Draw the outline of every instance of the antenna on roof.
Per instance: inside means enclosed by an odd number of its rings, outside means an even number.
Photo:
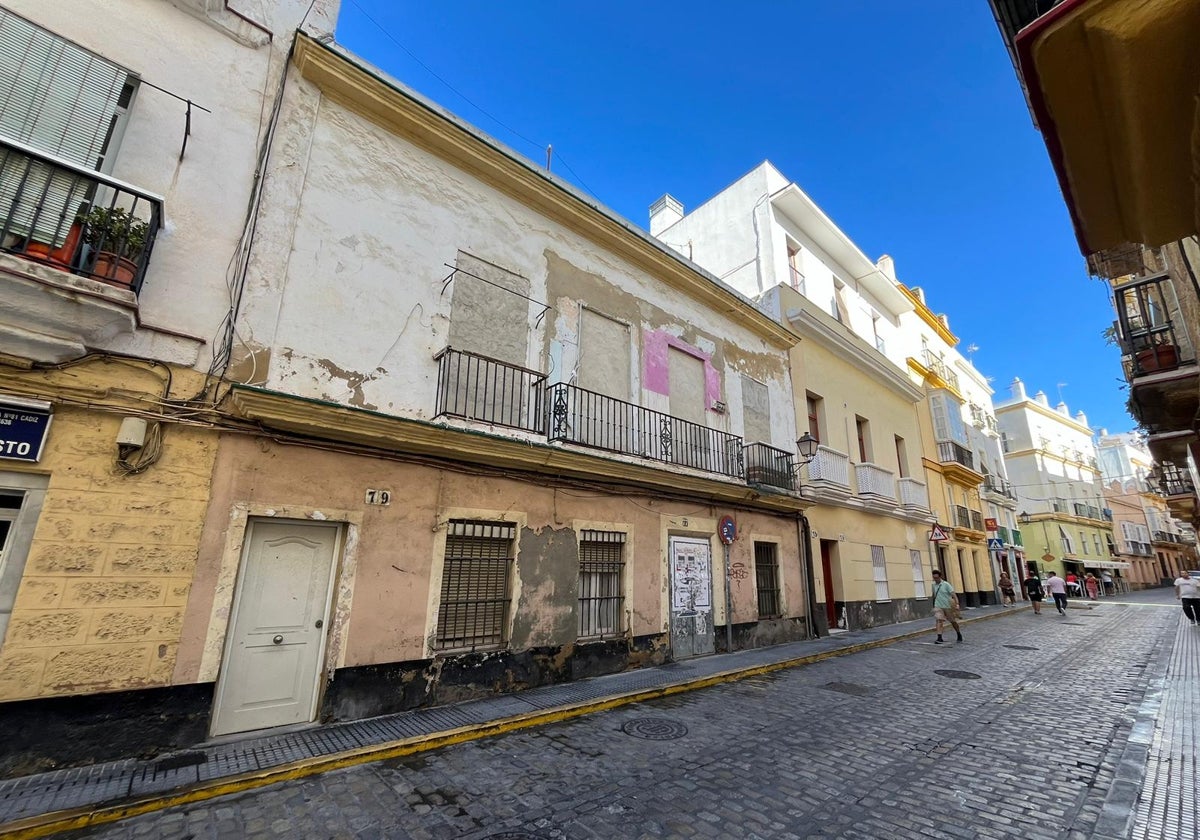
[[[548,145],[546,149],[546,167],[548,171],[551,170],[551,163],[553,151],[552,145]]]

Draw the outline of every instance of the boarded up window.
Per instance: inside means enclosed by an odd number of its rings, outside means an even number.
[[[742,376],[742,393],[744,420],[744,439],[748,442],[758,442],[771,443],[770,427],[770,414],[768,389],[766,385],[749,377]]]
[[[529,281],[515,273],[460,251],[455,266],[460,270],[454,277],[449,343],[454,349],[480,354],[509,364],[524,367],[527,363],[529,320]]]
[[[577,383],[580,387],[624,401],[630,401],[631,343],[629,326],[586,308],[581,311],[579,360]]]

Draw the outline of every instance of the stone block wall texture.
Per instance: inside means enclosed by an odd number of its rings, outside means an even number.
[[[3,461],[0,468],[50,474],[48,489],[0,655],[0,701],[169,685],[209,496],[218,435],[206,429],[164,423],[162,459],[142,474],[125,477],[115,470],[115,439],[122,415],[57,406],[42,462],[32,466]]]

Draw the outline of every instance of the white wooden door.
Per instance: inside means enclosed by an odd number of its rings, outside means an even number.
[[[334,525],[294,521],[252,520],[248,529],[217,690],[211,732],[213,736],[310,721],[314,720],[328,618],[332,576],[340,529]]]
[[[669,539],[671,591],[671,644],[673,656],[678,659],[713,653],[715,649],[715,639],[712,600],[712,567],[711,546],[707,540],[677,537]]]

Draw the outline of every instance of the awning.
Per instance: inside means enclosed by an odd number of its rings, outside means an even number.
[[[1131,563],[1118,561],[1082,561],[1082,564],[1087,568],[1116,569],[1126,569],[1131,568]]]

